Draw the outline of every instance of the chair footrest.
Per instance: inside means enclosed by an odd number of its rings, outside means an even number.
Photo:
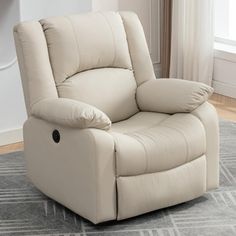
[[[140,175],[136,176],[120,177],[117,180],[118,202],[118,220],[119,220],[135,216],[155,210],[188,201],[200,196],[206,191],[206,157],[204,155],[193,161],[173,169],[166,171],[149,174]]]

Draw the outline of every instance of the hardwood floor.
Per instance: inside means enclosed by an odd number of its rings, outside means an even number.
[[[217,94],[213,94],[211,98],[210,99],[210,103],[214,105],[215,106],[220,117],[227,120],[236,121],[236,99],[232,98]]]
[[[13,152],[23,150],[23,142],[19,142],[17,143],[11,144],[3,146],[0,146],[0,154],[10,153]]]
[[[213,94],[213,95],[210,99],[210,103],[211,103],[215,106],[220,117],[224,119],[234,121],[236,122],[236,99],[217,94]],[[12,144],[0,147],[0,154],[8,153],[17,151],[22,150],[23,150],[23,142],[19,142],[19,143]]]

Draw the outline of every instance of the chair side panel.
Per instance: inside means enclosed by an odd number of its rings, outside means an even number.
[[[47,98],[54,98],[58,97],[53,76],[48,54],[47,46],[43,31],[41,25],[37,22],[25,22],[17,25],[14,29],[14,36],[17,54],[21,75],[25,98],[26,106],[28,114],[30,114],[30,109],[32,105],[41,100]]]

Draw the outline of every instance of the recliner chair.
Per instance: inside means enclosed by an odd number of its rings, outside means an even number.
[[[28,174],[32,181],[42,192],[94,223],[127,218],[194,199],[202,195],[206,191],[217,187],[219,183],[218,120],[214,107],[206,101],[214,90],[205,84],[175,79],[156,79],[141,23],[136,15],[130,12],[98,12],[52,18],[41,20],[21,23],[13,29],[28,115],[28,119],[24,125],[24,140]]]

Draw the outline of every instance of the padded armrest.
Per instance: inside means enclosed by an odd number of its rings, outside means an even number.
[[[65,98],[58,98],[56,99],[46,99],[39,102],[33,105],[31,114],[36,117],[50,122],[65,126],[83,129],[86,128],[95,128],[107,130],[111,127],[111,122],[107,115],[98,109],[88,104],[74,100]]]
[[[176,113],[187,112],[191,112],[207,100],[212,94],[214,90],[210,87],[202,83],[189,81],[178,79],[156,79],[144,83],[138,87],[137,92],[137,101],[140,109],[144,111],[157,112],[172,114]]]

